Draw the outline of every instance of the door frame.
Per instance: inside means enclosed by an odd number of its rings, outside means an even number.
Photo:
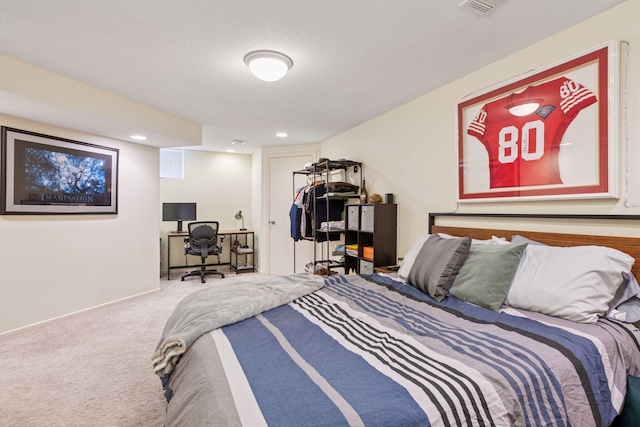
[[[265,184],[263,188],[263,193],[265,196],[263,199],[264,215],[262,215],[262,225],[264,230],[266,230],[266,255],[264,258],[267,268],[267,273],[271,275],[271,256],[269,248],[271,247],[271,228],[269,222],[271,220],[270,216],[271,198],[270,192],[271,184],[271,160],[278,158],[310,156],[314,163],[319,158],[320,150],[318,149],[309,149],[310,150],[280,152],[276,153],[267,153],[264,158]],[[291,193],[293,194],[294,189],[290,188]],[[303,169],[303,164],[299,169]],[[293,169],[291,173],[293,177]]]

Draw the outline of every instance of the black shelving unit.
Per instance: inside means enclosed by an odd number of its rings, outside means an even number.
[[[238,231],[229,232],[231,242],[230,253],[230,268],[237,273],[250,272],[255,272],[254,257],[255,238],[253,231],[240,230]]]
[[[397,204],[354,204],[345,206],[346,229],[345,234],[345,245],[358,245],[357,256],[345,254],[345,272],[354,271],[359,274],[372,274],[376,267],[395,265],[397,260]]]

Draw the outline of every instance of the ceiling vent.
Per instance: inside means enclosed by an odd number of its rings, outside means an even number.
[[[466,0],[459,6],[465,8],[470,9],[477,14],[485,15],[491,12],[507,0]]]

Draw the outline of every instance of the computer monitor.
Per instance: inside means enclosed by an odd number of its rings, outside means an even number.
[[[196,203],[163,203],[163,208],[162,221],[177,221],[178,225],[177,232],[182,232],[182,221],[194,221],[197,219],[196,214]]]

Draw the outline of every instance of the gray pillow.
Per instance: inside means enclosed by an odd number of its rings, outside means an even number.
[[[442,300],[446,295],[454,280],[456,275],[466,260],[471,244],[471,236],[460,238],[443,238],[435,233],[429,237],[420,250],[411,269],[407,281],[411,285],[425,292],[438,301]]]
[[[504,302],[526,247],[527,243],[522,244],[500,245],[472,245],[467,259],[461,269],[450,289],[449,294],[459,299],[496,311],[501,307]]]

